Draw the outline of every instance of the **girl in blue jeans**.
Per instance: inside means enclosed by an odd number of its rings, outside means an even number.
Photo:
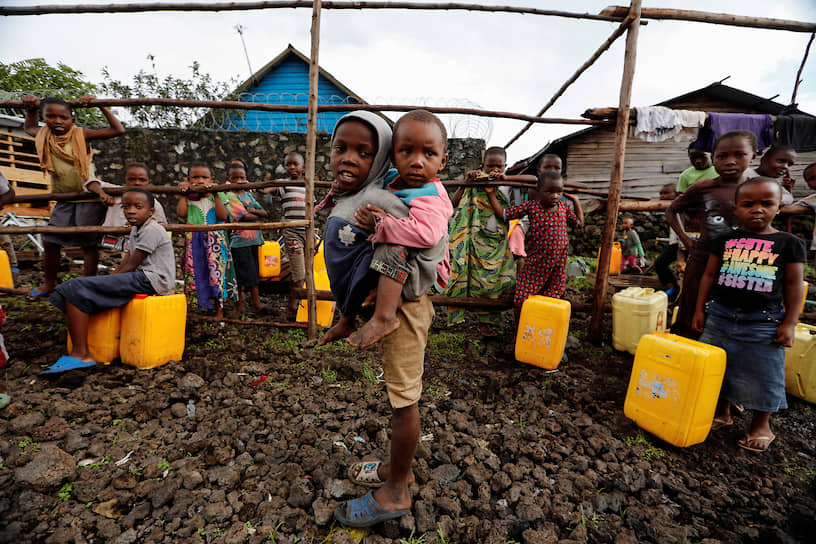
[[[793,345],[795,327],[802,303],[802,281],[805,250],[803,242],[794,235],[776,230],[770,225],[781,206],[781,189],[776,180],[761,177],[751,179],[738,186],[735,195],[735,213],[740,227],[715,239],[700,286],[692,326],[697,332],[702,331],[701,342],[723,348],[728,356],[720,399],[712,430],[733,424],[731,410],[737,403],[755,412],[750,428],[737,444],[744,449],[757,452],[766,450],[775,437],[770,427],[770,414],[787,407],[785,393],[785,348]]]

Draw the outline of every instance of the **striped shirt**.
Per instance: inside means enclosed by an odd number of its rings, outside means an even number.
[[[285,221],[296,220],[301,220],[305,219],[305,187],[301,186],[287,186],[278,188],[279,195],[282,201],[282,209],[283,215],[282,219]],[[301,230],[305,227],[299,227]]]

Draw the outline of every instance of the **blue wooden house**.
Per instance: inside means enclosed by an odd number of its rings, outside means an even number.
[[[308,105],[309,83],[309,58],[289,44],[285,50],[254,74],[233,92],[239,101],[275,104]],[[305,133],[307,129],[307,114],[302,114],[256,111],[244,111],[239,114],[230,114],[227,122],[221,124],[224,130],[239,130],[273,132],[289,131],[295,133]],[[318,104],[365,104],[365,101],[325,70],[319,67]],[[317,130],[331,133],[337,121],[344,113],[318,113]]]

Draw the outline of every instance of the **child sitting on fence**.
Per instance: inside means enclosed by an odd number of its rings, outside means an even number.
[[[701,280],[692,325],[696,331],[703,331],[699,341],[724,348],[728,357],[719,406],[712,426],[713,430],[733,424],[730,408],[738,404],[754,411],[752,423],[738,445],[747,450],[761,452],[767,449],[775,437],[769,425],[771,413],[787,408],[785,388],[785,348],[793,345],[795,328],[802,302],[802,283],[805,246],[795,235],[775,230],[770,224],[781,208],[781,189],[777,181],[770,178],[761,177],[748,180],[736,188],[734,199],[739,229],[724,234],[711,241],[707,265]]]
[[[698,181],[672,202],[666,213],[667,220],[689,253],[687,260],[677,319],[672,327],[672,332],[695,339],[700,335],[691,326],[696,305],[699,283],[706,266],[711,242],[716,236],[730,232],[736,224],[734,212],[734,196],[737,186],[746,180],[746,171],[755,154],[757,142],[754,133],[744,130],[735,130],[722,135],[715,144],[713,152],[714,167],[719,175],[713,179]],[[685,230],[679,215],[684,213],[689,216],[694,223],[699,225],[700,235],[695,242]]]
[[[236,310],[239,314],[243,312],[245,291],[249,290],[252,310],[256,313],[261,312],[263,308],[259,296],[260,273],[259,268],[259,247],[265,243],[260,230],[232,230],[230,234],[230,249],[236,275],[238,290],[238,302]],[[227,194],[226,207],[232,221],[237,222],[256,222],[267,217],[267,213],[250,193],[244,190],[235,190]],[[235,159],[229,163],[227,170],[227,184],[248,184],[245,162]]]
[[[168,295],[173,293],[175,285],[175,262],[171,238],[164,228],[153,219],[155,197],[149,192],[140,188],[133,188],[122,194],[122,207],[131,230],[128,253],[122,262],[110,275],[102,276],[75,278],[57,286],[49,301],[65,313],[68,330],[73,344],[70,354],[63,356],[43,374],[49,374],[79,368],[96,366],[88,347],[88,330],[90,315],[125,305],[137,294],[158,295]]]
[[[95,177],[91,150],[88,142],[97,139],[106,139],[124,134],[124,128],[107,108],[100,107],[110,126],[102,129],[84,129],[74,125],[72,107],[61,99],[49,97],[42,99],[27,94],[22,98],[26,113],[24,128],[27,134],[35,137],[35,144],[41,167],[51,175],[51,185],[53,193],[83,192],[85,182]],[[95,234],[43,234],[44,250],[44,281],[39,288],[32,288],[28,299],[47,296],[54,290],[59,270],[62,247],[82,246],[84,255],[83,276],[91,276],[96,274],[98,262],[98,246],[99,236]],[[88,199],[58,202],[50,213],[49,226],[69,227],[102,224],[106,211],[105,206],[90,194]],[[83,96],[78,99],[85,106],[95,99],[91,96]],[[38,111],[42,110],[45,127],[39,127]]]
[[[229,242],[224,232],[218,230],[202,232],[186,232],[184,259],[185,281],[185,292],[194,291],[200,308],[213,313],[216,318],[223,318],[223,301],[237,298],[237,286],[233,261],[229,249]],[[177,214],[191,225],[208,225],[222,223],[228,220],[228,212],[225,205],[226,197],[223,193],[208,193],[208,189],[214,186],[212,171],[206,163],[194,162],[189,168],[187,181],[181,182],[178,187],[189,192],[180,196],[177,208]]]
[[[104,188],[114,188],[120,186],[92,178],[85,183],[86,190],[97,194],[104,204],[108,206],[103,226],[122,227],[128,225],[127,219],[124,214],[121,204],[121,196],[112,196],[105,192]],[[124,172],[125,187],[144,187],[150,185],[150,180],[148,167],[142,163],[134,162],[126,166]],[[103,248],[123,251],[127,251],[126,243],[129,237],[104,234],[100,243]],[[163,207],[158,199],[154,199],[155,207],[154,220],[160,224],[167,225],[167,219]]]
[[[637,231],[634,230],[634,219],[630,216],[625,216],[622,220],[622,230],[620,238],[622,256],[621,267],[623,271],[630,271],[634,270],[638,273],[642,273],[641,265],[644,263],[645,255]]]
[[[562,199],[564,192],[563,180],[559,172],[545,171],[539,175],[537,187],[530,194],[531,199],[509,209],[503,209],[496,196],[493,188],[486,189],[495,213],[506,220],[528,216],[530,221],[530,229],[526,241],[527,259],[518,276],[514,298],[515,330],[518,326],[521,307],[524,301],[532,295],[542,295],[554,298],[562,298],[566,288],[566,265],[569,248],[567,225],[583,226],[583,213],[577,196],[566,193],[567,197],[571,199],[575,208],[574,214]],[[506,349],[514,352],[514,344],[509,344]]]

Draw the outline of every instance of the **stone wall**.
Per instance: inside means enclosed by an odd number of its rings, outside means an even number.
[[[225,168],[229,160],[240,157],[249,167],[248,178],[252,181],[286,178],[283,162],[287,153],[298,150],[305,155],[306,145],[305,134],[283,132],[279,133],[235,132],[204,130],[199,131],[178,129],[128,129],[125,135],[108,140],[94,141],[96,152],[94,159],[97,174],[101,179],[115,183],[122,183],[123,167],[129,162],[142,162],[149,166],[152,183],[158,185],[175,185],[186,178],[188,164],[194,161],[205,161],[213,167],[217,183],[223,183],[226,176]],[[466,172],[479,167],[484,140],[468,139],[454,139],[449,141],[449,163],[439,177],[443,179],[463,179]],[[332,180],[329,161],[329,135],[324,132],[317,135],[316,173],[319,180]],[[272,220],[278,220],[280,212],[279,205],[276,199],[267,198],[265,206],[269,206]],[[162,202],[169,211],[175,209],[175,198],[162,197]],[[317,189],[318,200],[326,193],[325,189]]]

